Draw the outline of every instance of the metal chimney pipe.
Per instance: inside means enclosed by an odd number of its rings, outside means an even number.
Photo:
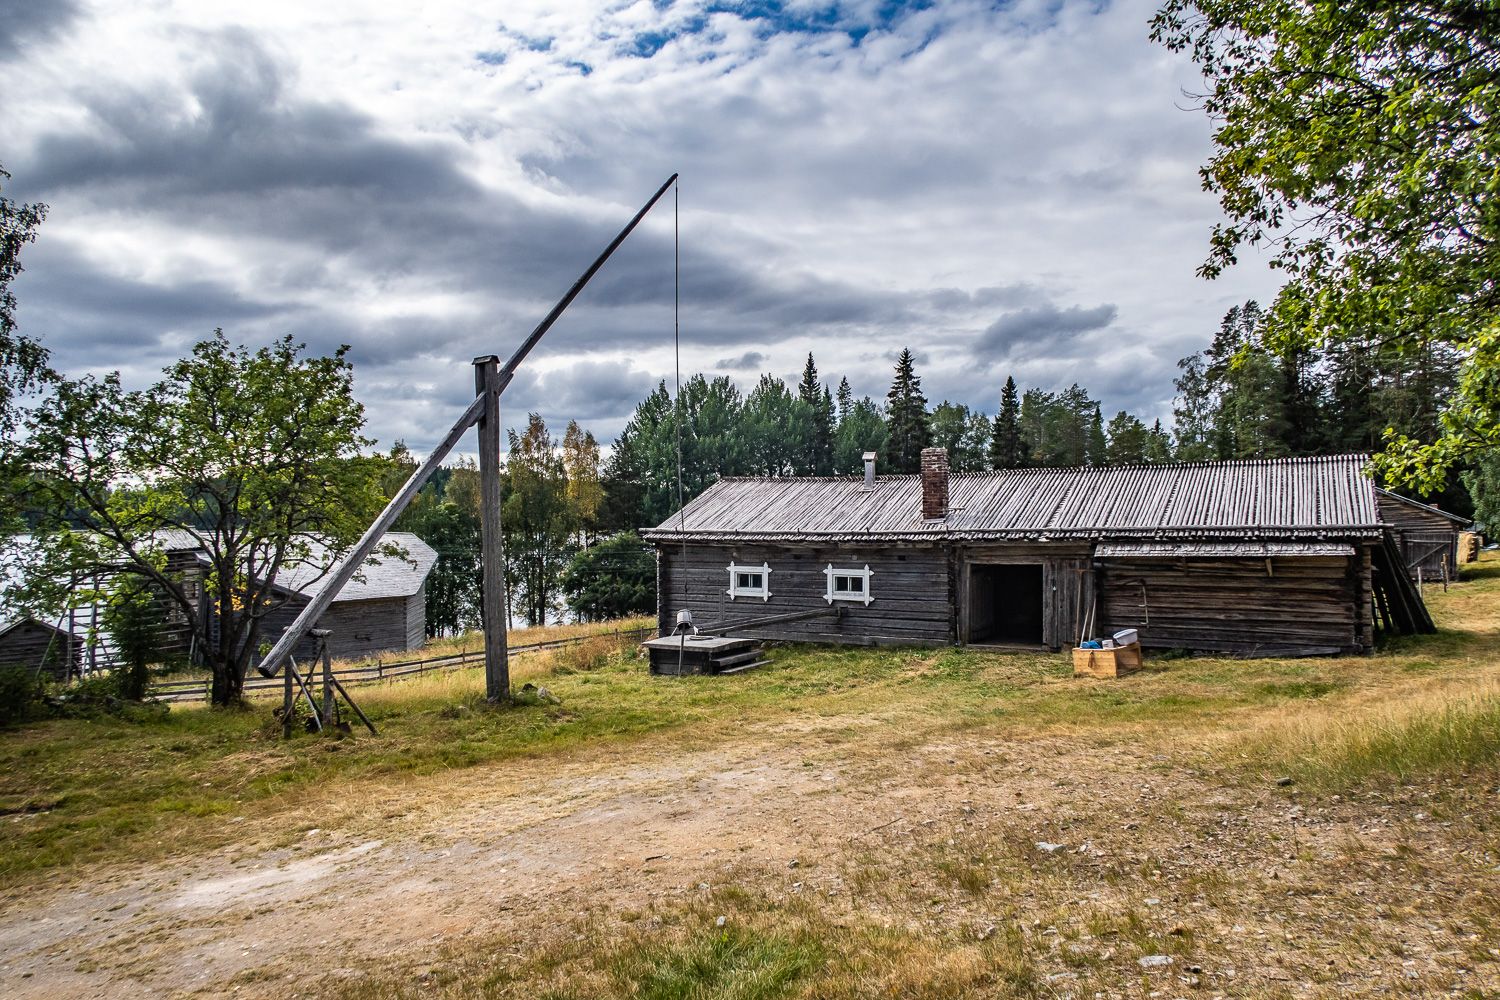
[[[864,467],[865,471],[864,476],[864,485],[865,489],[873,489],[875,482],[875,462],[877,457],[875,452],[865,452],[863,455]]]

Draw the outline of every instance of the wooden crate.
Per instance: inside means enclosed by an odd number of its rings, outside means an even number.
[[[1141,669],[1143,661],[1139,642],[1111,649],[1091,649],[1075,648],[1073,652],[1074,676],[1089,676],[1099,678],[1113,678],[1126,675]]]

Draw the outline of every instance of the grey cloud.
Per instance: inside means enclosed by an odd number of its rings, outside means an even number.
[[[0,0],[0,63],[18,55],[26,42],[33,41],[46,41],[64,32],[80,14],[80,7],[76,0]]]
[[[983,365],[993,364],[997,359],[1009,356],[1020,346],[1045,343],[1052,348],[1060,348],[1065,343],[1081,334],[1108,326],[1116,318],[1117,308],[1114,304],[1105,304],[1089,309],[1073,306],[1061,311],[1054,305],[1023,309],[1003,316],[990,325],[973,345],[973,353]]]
[[[762,353],[750,351],[737,358],[720,359],[714,364],[715,369],[740,371],[757,370],[766,359]]]

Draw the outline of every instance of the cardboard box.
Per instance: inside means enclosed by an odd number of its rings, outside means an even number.
[[[1140,670],[1143,664],[1142,651],[1138,642],[1112,649],[1091,649],[1075,648],[1073,652],[1074,676],[1089,676],[1099,678],[1115,678]]]

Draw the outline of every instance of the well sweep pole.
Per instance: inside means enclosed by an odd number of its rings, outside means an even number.
[[[471,426],[484,415],[488,394],[477,396],[443,440],[424,463],[408,480],[362,537],[322,589],[313,597],[264,658],[257,669],[264,677],[274,677],[294,646],[327,609],[333,600],[373,552],[381,538]],[[498,397],[512,379],[516,369],[587,283],[676,180],[678,176],[675,172],[621,231],[532,332],[496,376],[496,411],[498,415]]]

